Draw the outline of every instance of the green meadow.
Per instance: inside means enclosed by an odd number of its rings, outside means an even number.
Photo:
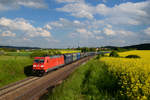
[[[29,75],[32,63],[33,60],[30,57],[26,56],[0,56],[0,87],[1,87],[8,84],[12,83],[25,78]]]
[[[30,56],[31,53],[32,55],[32,52],[7,52],[6,55],[11,56]]]

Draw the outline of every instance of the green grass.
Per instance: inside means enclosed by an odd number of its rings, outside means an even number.
[[[117,79],[109,72],[108,73],[107,67],[103,62],[99,62],[99,60],[97,60],[93,59],[86,64],[85,65],[81,65],[71,76],[60,85],[53,89],[52,91],[45,95],[41,97],[41,100],[111,100],[114,98],[118,98],[114,100],[116,100],[119,98],[119,94],[118,93],[119,87],[117,83]]]
[[[33,53],[31,52],[6,52],[6,55],[11,56],[28,56]]]
[[[24,69],[28,70],[27,67],[28,69],[31,64],[32,66],[32,59],[28,57],[24,56],[0,56],[0,87],[1,87],[10,83],[23,79],[28,76],[24,73],[26,73]]]

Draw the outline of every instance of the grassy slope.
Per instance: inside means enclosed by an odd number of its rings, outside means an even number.
[[[103,63],[101,63],[97,60],[92,60],[87,63],[88,64],[83,65],[76,70],[71,76],[60,85],[58,87],[54,88],[54,90],[48,94],[42,97],[41,96],[41,100],[103,100],[101,99],[106,100],[111,99],[116,96],[117,96],[117,92],[118,86],[116,82],[117,82],[115,77],[112,76],[111,73],[108,73],[107,68],[107,66]]]
[[[28,58],[30,57],[16,56],[18,57],[12,56],[0,56],[0,87],[1,87],[10,83],[23,79],[23,78],[27,77],[24,72],[24,69],[29,68],[29,65],[32,65],[32,59]]]

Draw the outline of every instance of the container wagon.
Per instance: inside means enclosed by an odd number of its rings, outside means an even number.
[[[69,64],[69,63],[73,62],[73,55],[71,54],[64,54],[64,56],[65,64]]]
[[[76,61],[77,59],[77,53],[74,53],[73,56],[73,61]]]
[[[80,58],[80,53],[77,53],[77,60],[81,59]]]

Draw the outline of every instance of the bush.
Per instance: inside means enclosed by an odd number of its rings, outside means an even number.
[[[36,51],[37,52],[33,52],[30,56],[31,58],[36,57],[40,57],[48,55],[46,52]]]
[[[96,59],[100,59],[100,57],[102,56],[98,55],[97,54]]]
[[[2,51],[0,51],[0,56],[6,54]]]
[[[117,51],[112,51],[109,56],[112,57],[119,57],[119,53],[118,55]]]
[[[105,56],[105,55],[102,51],[102,53],[97,55],[96,58],[97,59],[101,59],[99,58]]]
[[[99,55],[101,56],[105,56],[105,53],[103,52]]]
[[[31,58],[36,57],[41,57],[48,56],[57,55],[61,54],[61,52],[56,50],[51,50],[47,51],[37,51],[33,52],[30,56]]]
[[[140,56],[136,55],[130,55],[126,56],[126,58],[142,58]]]

